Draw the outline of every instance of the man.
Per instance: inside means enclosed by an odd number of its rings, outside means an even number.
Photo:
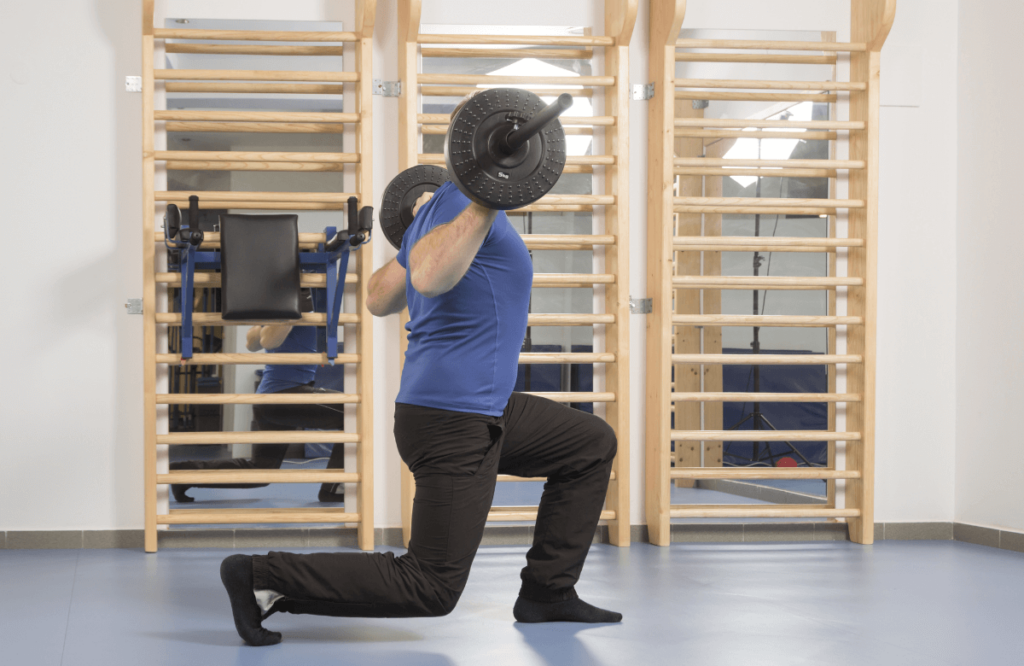
[[[344,430],[344,411],[341,405],[323,404],[255,404],[253,414],[260,431],[275,431],[311,428],[325,430]],[[256,352],[264,349],[278,353],[316,353],[316,328],[307,326],[293,326],[289,324],[252,326],[247,333],[246,346],[249,351]],[[266,365],[257,390],[257,394],[284,393],[321,394],[329,391],[313,387],[316,365]],[[288,448],[288,444],[254,444],[252,460],[246,458],[200,461],[179,461],[169,464],[172,470],[280,469]],[[194,485],[175,484],[170,487],[176,502],[189,503],[195,500],[185,492],[193,487],[239,489],[263,487],[270,484],[208,484]],[[325,503],[344,501],[343,484],[323,483],[319,491],[318,500]],[[326,468],[339,469],[344,467],[344,445],[334,445]],[[314,310],[311,291],[305,288],[302,292],[301,310],[306,313]]]
[[[394,432],[399,453],[417,478],[409,552],[397,558],[390,553],[323,553],[306,555],[272,552],[265,556],[234,555],[224,560],[221,570],[240,637],[252,645],[279,643],[282,634],[264,629],[260,621],[273,612],[370,617],[440,616],[452,612],[466,584],[472,560],[481,541],[498,473],[547,478],[514,616],[520,622],[619,622],[622,616],[584,603],[574,590],[600,516],[617,442],[613,431],[602,419],[538,397],[513,392],[532,283],[532,265],[526,247],[504,214],[470,201],[451,182],[420,198],[398,256],[375,273],[368,284],[368,309],[378,317],[410,308],[409,345],[395,412]]]

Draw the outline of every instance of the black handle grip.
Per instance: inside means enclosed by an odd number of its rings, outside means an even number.
[[[196,194],[189,197],[189,211],[188,226],[193,229],[199,229],[199,198]]]
[[[516,130],[510,133],[499,142],[499,148],[507,155],[511,155],[531,138],[543,129],[549,123],[558,117],[574,104],[571,94],[563,93],[556,100],[536,114]]]
[[[373,207],[367,206],[362,208],[359,214],[359,227],[360,231],[368,232],[373,230]]]

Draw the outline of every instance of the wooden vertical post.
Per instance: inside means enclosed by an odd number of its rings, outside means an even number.
[[[863,200],[866,206],[849,211],[849,236],[864,239],[864,246],[849,249],[848,276],[864,278],[864,288],[850,290],[848,297],[848,315],[864,317],[864,326],[850,327],[847,334],[847,353],[863,355],[864,363],[847,369],[847,392],[864,394],[861,403],[848,403],[846,431],[861,431],[861,442],[846,444],[846,467],[861,472],[861,478],[847,481],[845,496],[846,507],[860,509],[860,515],[849,520],[850,540],[862,544],[873,544],[874,515],[875,364],[876,360],[878,184],[879,150],[879,96],[880,50],[892,25],[895,14],[895,0],[851,0],[851,41],[867,43],[867,51],[850,53],[850,81],[867,83],[866,91],[850,93],[850,120],[866,122],[866,130],[852,134],[850,141],[850,160],[864,160],[866,169],[850,171],[849,198]]]
[[[704,430],[723,430],[723,402],[703,402]],[[716,364],[708,364],[704,366],[703,387],[704,392],[716,393],[723,391],[723,366]],[[702,337],[704,354],[721,354],[723,346],[722,339],[722,326],[704,326]],[[723,467],[723,441],[704,441],[703,467]],[[717,315],[722,313],[722,291],[717,289],[703,290],[701,308],[704,315]],[[717,277],[722,275],[722,253],[704,251],[703,256],[703,275]],[[722,214],[704,214],[703,236],[722,236]],[[704,197],[723,197],[723,181],[727,176],[715,176],[704,177]],[[711,158],[722,158],[735,143],[736,139],[720,139],[705,147],[705,154]]]
[[[356,365],[357,386],[360,398],[357,409],[357,421],[361,440],[358,446],[357,462],[360,479],[358,490],[360,520],[356,539],[361,550],[373,550],[375,543],[374,535],[373,396],[372,360],[373,356],[373,319],[366,306],[366,288],[373,271],[371,248],[364,248],[358,259],[359,287],[356,291],[356,309],[360,316],[358,328],[358,346],[363,362]],[[376,0],[358,0],[356,14],[356,32],[359,37],[355,44],[356,57],[355,68],[360,74],[356,101],[360,118],[357,148],[360,158],[356,168],[358,189],[361,205],[373,204],[373,152],[372,41],[375,18]]]
[[[645,508],[650,542],[656,545],[670,545],[669,461],[671,368],[670,348],[672,331],[672,258],[673,172],[675,43],[685,14],[686,0],[650,0],[650,77],[655,87],[655,95],[649,104],[648,241],[648,294],[652,299],[654,312],[647,318],[646,439],[646,473]]]
[[[143,352],[144,412],[143,425],[144,467],[144,546],[146,552],[157,552],[156,504],[157,500],[156,467],[157,463],[156,438],[157,413],[156,400],[156,347],[155,226],[154,95],[154,0],[143,0],[142,49],[142,124],[143,234],[143,323],[144,337]]]
[[[605,209],[606,233],[615,236],[615,244],[605,249],[605,272],[617,275],[615,283],[605,286],[605,313],[615,313],[615,323],[605,326],[606,350],[615,353],[615,362],[606,368],[606,391],[615,393],[615,401],[607,404],[606,419],[616,432],[619,447],[614,465],[615,479],[610,482],[607,498],[607,507],[615,511],[615,519],[609,521],[609,541],[614,545],[626,547],[630,545],[630,505],[629,498],[630,478],[629,455],[630,448],[629,379],[629,205],[629,47],[637,11],[637,0],[608,0],[605,4],[605,28],[608,35],[615,38],[615,45],[605,48],[604,74],[615,76],[615,86],[605,89],[605,114],[615,116],[615,125],[605,129],[606,152],[615,156],[615,164],[607,168],[605,181],[606,193],[615,196],[615,204]]]
[[[835,317],[838,312],[838,290],[831,287],[828,291],[826,315]],[[826,328],[827,341],[826,354],[836,354],[838,337],[837,327]],[[827,365],[827,393],[837,392],[837,381],[838,365]],[[826,482],[826,506],[833,509],[836,505],[836,479],[830,479]],[[837,404],[830,401],[827,405],[827,431],[836,431],[837,417]],[[828,255],[828,264],[827,275],[836,276],[838,272],[838,253],[833,249]],[[827,465],[831,470],[836,468],[836,442],[830,440],[827,444]],[[837,234],[837,215],[829,215],[827,234],[829,238],[835,238]],[[830,177],[828,198],[837,198],[837,177]],[[822,42],[836,42],[836,32],[823,32]],[[837,104],[834,102],[829,105],[829,120],[837,120]],[[836,141],[830,141],[829,146],[829,159],[837,159]],[[831,66],[833,81],[837,80],[837,64]]]
[[[418,69],[419,52],[418,39],[422,6],[422,0],[399,0],[398,11],[399,78],[403,84],[399,101],[399,171],[414,167],[418,161],[419,145],[418,116],[419,102]],[[406,464],[401,462],[400,497],[403,543],[407,548],[411,535],[412,506],[415,494],[415,479]],[[400,338],[400,369],[403,365],[408,345],[406,325],[409,321],[409,314],[406,308],[399,314]]]
[[[698,354],[701,350],[701,330],[698,326],[676,325],[673,329],[673,354]],[[673,368],[673,392],[696,392],[701,390],[701,365],[677,363]],[[674,430],[701,430],[701,403],[688,401],[676,403],[673,408]],[[674,275],[697,276],[701,274],[701,251],[697,249],[678,251],[673,250]],[[700,467],[702,442],[694,441],[674,442],[674,467]],[[674,290],[672,300],[674,313],[694,315],[701,313],[701,290],[691,289]],[[674,221],[674,236],[701,236],[702,215],[698,213],[671,214]],[[704,156],[703,138],[675,138],[672,157],[699,158]],[[704,182],[702,176],[678,176],[675,186],[676,196],[703,197]],[[694,108],[690,100],[675,101],[673,118],[703,118],[704,110]],[[675,487],[690,488],[695,486],[694,479],[676,479]],[[674,60],[671,68],[675,77]]]

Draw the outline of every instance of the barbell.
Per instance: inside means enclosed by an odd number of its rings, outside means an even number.
[[[510,210],[528,205],[539,199],[552,189],[563,171],[566,156],[564,132],[558,118],[574,103],[570,94],[562,94],[548,106],[533,92],[512,88],[494,88],[474,95],[454,114],[444,142],[444,153],[447,170],[432,165],[420,165],[403,171],[386,188],[382,202],[380,220],[385,235],[394,247],[400,248],[405,231],[413,222],[412,210],[416,200],[425,192],[433,192],[449,179],[472,201],[494,210]]]

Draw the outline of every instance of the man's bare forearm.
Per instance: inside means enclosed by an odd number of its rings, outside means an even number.
[[[370,279],[367,290],[367,307],[374,316],[380,317],[399,312],[406,307],[406,270],[394,259],[383,267],[377,270]]]
[[[453,288],[465,274],[483,243],[496,217],[497,211],[472,202],[452,222],[438,227],[419,240],[409,254],[409,266],[413,288],[425,296],[432,297],[445,293]]]

